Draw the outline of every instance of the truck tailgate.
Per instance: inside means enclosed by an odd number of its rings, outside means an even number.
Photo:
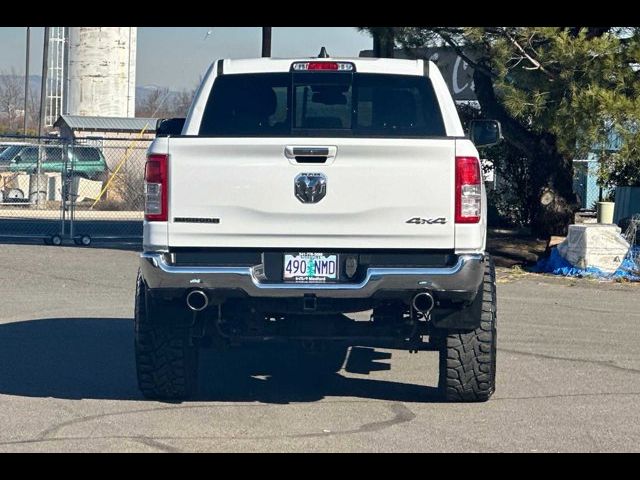
[[[169,139],[169,245],[173,247],[250,247],[273,248],[375,248],[450,249],[454,247],[454,169],[455,141],[447,139],[279,138],[202,138],[178,137]],[[294,184],[297,175],[322,173],[326,178],[326,196],[316,203],[304,203],[296,197]],[[285,155],[285,147],[328,147],[335,154],[322,163],[301,163]]]

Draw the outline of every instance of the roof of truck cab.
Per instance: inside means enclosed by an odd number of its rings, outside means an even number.
[[[293,63],[314,61],[321,62],[349,62],[354,64],[357,72],[372,73],[404,74],[405,75],[424,75],[423,60],[415,60],[380,58],[365,58],[361,57],[353,58],[340,58],[336,57],[322,58],[315,57],[303,58],[274,58],[239,59],[224,59],[223,70],[223,74],[252,73],[289,72]],[[432,62],[429,62],[429,68],[432,68]]]

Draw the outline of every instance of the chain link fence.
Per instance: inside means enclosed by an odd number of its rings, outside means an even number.
[[[151,140],[138,138],[84,138],[71,141],[57,138],[15,137],[1,136],[0,141],[0,237],[19,238],[40,238],[56,244],[67,241],[87,245],[95,240],[130,241],[139,242],[142,237],[142,225],[144,202],[144,170],[147,148]]]

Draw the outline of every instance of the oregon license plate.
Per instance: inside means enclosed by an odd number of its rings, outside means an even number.
[[[338,256],[321,253],[313,253],[302,252],[298,253],[284,254],[284,282],[320,283],[335,282],[338,278]]]

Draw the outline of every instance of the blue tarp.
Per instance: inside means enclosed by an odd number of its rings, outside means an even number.
[[[604,279],[626,279],[630,281],[640,281],[640,270],[638,265],[634,262],[633,258],[640,258],[640,246],[635,246],[630,251],[621,265],[614,273],[610,273],[604,272],[598,268],[590,267],[583,269],[578,268],[572,265],[559,254],[557,248],[553,248],[549,257],[541,260],[531,269],[536,273],[553,273],[551,274],[573,277],[588,277]]]

